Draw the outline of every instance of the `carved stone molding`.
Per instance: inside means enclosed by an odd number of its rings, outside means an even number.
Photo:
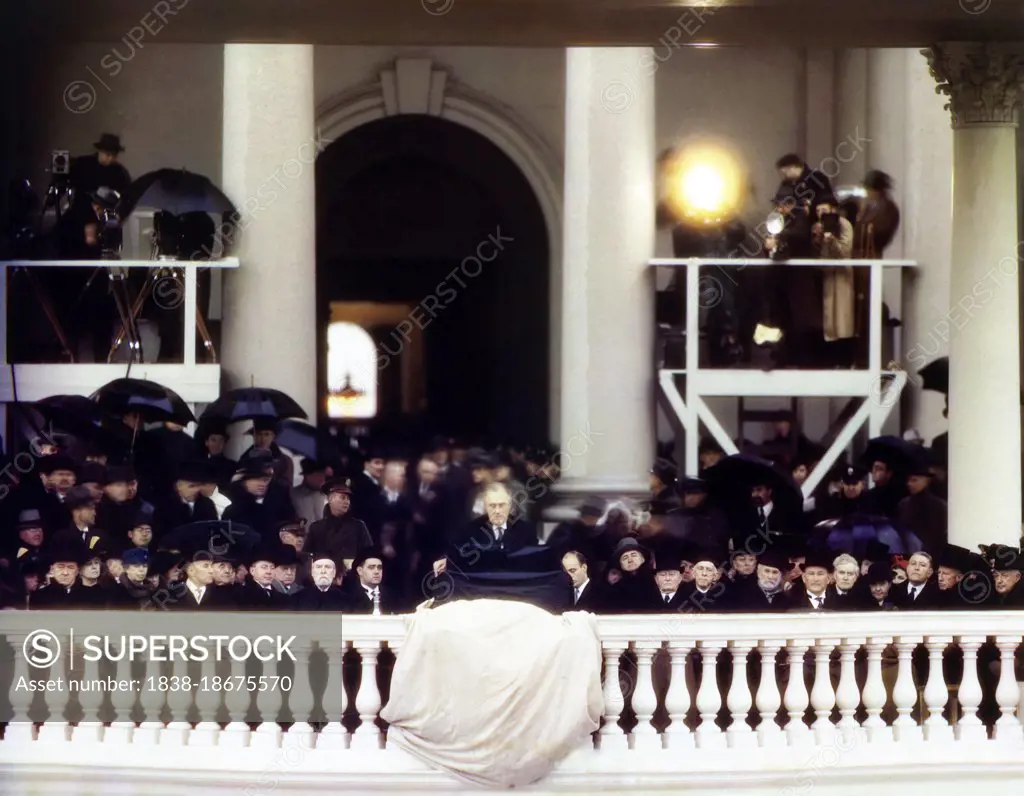
[[[979,124],[1017,125],[1021,99],[1024,95],[1024,43],[985,43],[951,42],[937,44],[920,52],[927,57],[932,75],[938,83],[936,92],[948,95],[950,100],[945,107],[950,110],[953,128]]]

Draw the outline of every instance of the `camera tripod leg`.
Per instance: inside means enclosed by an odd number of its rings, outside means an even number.
[[[29,269],[25,267],[23,271],[32,291],[41,307],[70,362],[75,363],[75,357],[63,327],[58,319],[51,300]]]
[[[141,309],[147,296],[150,285],[148,280],[134,303],[130,302],[125,278],[121,277],[117,278],[111,273],[112,289],[114,299],[120,318],[120,330],[108,354],[108,363],[113,361],[113,357],[123,342],[125,338],[137,347],[137,357],[141,362],[142,356],[141,342],[135,320]]]
[[[204,317],[201,310],[197,306],[196,313],[196,326],[203,341],[205,349],[208,351],[212,364],[218,362],[216,351]]]

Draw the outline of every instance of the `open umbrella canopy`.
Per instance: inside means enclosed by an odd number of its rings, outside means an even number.
[[[307,414],[291,397],[280,391],[268,388],[250,387],[231,390],[222,395],[205,409],[201,416],[204,421],[215,419],[231,422],[250,420],[278,421],[287,418],[306,418]]]
[[[834,554],[849,553],[859,560],[869,559],[868,550],[869,544],[874,541],[887,546],[892,554],[908,556],[923,549],[921,541],[915,534],[908,530],[901,531],[895,527],[890,519],[883,516],[851,515],[846,517],[824,521],[816,525],[811,535],[809,546],[821,549],[825,548]]]
[[[195,421],[194,415],[182,398],[174,391],[155,382],[129,378],[122,378],[110,382],[103,386],[92,395],[92,399],[103,411],[119,417],[136,411],[146,422],[159,422],[168,421],[185,425]]]
[[[233,213],[237,210],[224,193],[205,176],[180,169],[162,169],[144,174],[133,182],[123,200],[126,213],[138,207],[148,207],[178,215],[191,212],[224,213]]]
[[[936,391],[941,393],[948,394],[949,390],[949,361],[948,357],[940,357],[927,364],[918,371],[918,375],[922,378],[922,389]]]
[[[100,430],[100,426],[108,417],[107,413],[95,402],[87,397],[78,395],[54,395],[32,403],[18,405],[32,425],[41,426],[37,430],[42,431],[46,427],[76,435],[91,436]]]
[[[899,437],[889,435],[877,437],[870,440],[861,460],[865,467],[870,469],[873,463],[877,461],[885,462],[894,472],[905,472],[913,466],[921,457],[921,447],[906,441]]]
[[[803,498],[799,488],[789,475],[777,469],[771,461],[748,454],[734,454],[721,459],[717,464],[705,471],[705,478],[716,491],[739,491],[748,492],[754,486],[762,485],[771,487],[775,502],[790,500],[802,507]]]
[[[206,521],[191,523],[177,527],[158,542],[163,549],[179,551],[184,555],[191,557],[209,557],[220,556],[239,561],[261,542],[261,536],[249,526],[229,521]]]
[[[275,442],[278,446],[301,456],[326,464],[340,467],[341,459],[336,441],[331,435],[307,423],[297,420],[287,419],[282,421],[278,427],[275,437]]]

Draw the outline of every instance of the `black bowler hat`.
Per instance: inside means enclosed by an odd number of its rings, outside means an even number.
[[[50,547],[45,556],[45,559],[49,565],[61,563],[73,563],[81,567],[91,556],[83,544],[76,540],[72,541],[70,540],[65,542],[56,544]]]
[[[244,462],[237,472],[243,479],[252,479],[268,477],[272,477],[274,467],[272,458],[268,457],[252,456]]]
[[[788,571],[792,566],[789,560],[789,556],[782,550],[777,550],[770,546],[766,551],[757,557],[757,563],[764,566],[778,569],[782,572]]]
[[[107,475],[106,484],[124,483],[127,484],[137,480],[137,476],[133,467],[129,466],[115,466],[107,468]]]
[[[89,489],[83,486],[75,486],[70,489],[65,497],[63,505],[68,511],[72,511],[87,506],[95,505],[96,501]]]
[[[677,490],[680,494],[697,493],[708,493],[708,483],[703,479],[690,476],[685,476],[678,481]]]
[[[891,568],[886,562],[875,562],[870,565],[866,577],[868,585],[885,582],[891,582],[893,573]]]
[[[814,551],[805,557],[805,562],[803,566],[804,571],[812,567],[818,567],[826,569],[830,573],[834,570],[834,566],[833,562],[834,558],[831,554],[823,551]]]
[[[277,567],[286,566],[298,566],[301,562],[298,554],[294,547],[282,544],[276,548],[274,563]]]
[[[51,454],[43,457],[39,459],[39,472],[46,475],[50,475],[54,472],[64,470],[72,472],[77,472],[77,468],[73,459],[67,455],[59,454]]]
[[[353,559],[352,568],[353,572],[357,568],[362,566],[370,559],[377,559],[384,563],[385,559],[381,552],[377,549],[373,547],[365,548]]]
[[[963,547],[951,544],[947,544],[940,554],[936,557],[935,565],[952,569],[962,572],[968,571],[971,566],[971,551]]]
[[[204,461],[193,461],[189,462],[182,462],[178,467],[176,475],[177,480],[182,481],[198,483],[208,483],[216,480],[213,476],[212,468]]]
[[[107,468],[103,465],[96,462],[85,462],[79,469],[77,480],[78,484],[94,483],[100,486],[105,486],[108,482],[108,477]]]
[[[304,476],[312,474],[325,472],[328,466],[324,463],[310,458],[303,458],[301,461],[301,469],[300,474]]]
[[[121,144],[119,136],[109,133],[102,133],[100,139],[92,145],[97,151],[117,154],[126,150]]]

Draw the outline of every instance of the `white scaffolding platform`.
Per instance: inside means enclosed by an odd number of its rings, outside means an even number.
[[[182,271],[184,277],[180,305],[184,316],[183,323],[184,345],[182,363],[133,363],[130,368],[130,376],[158,382],[174,390],[190,405],[212,402],[220,395],[221,365],[216,363],[196,363],[196,349],[197,273],[199,269],[231,269],[239,267],[238,257],[206,261],[156,260],[82,261],[0,261],[0,328],[3,332],[3,340],[0,346],[0,429],[6,429],[6,405],[15,401],[31,402],[56,394],[73,394],[88,395],[109,381],[125,376],[128,369],[127,363],[37,363],[11,364],[8,359],[8,334],[16,335],[18,330],[8,327],[8,272],[15,268],[146,268],[173,268]]]
[[[918,263],[907,260],[835,260],[834,265],[868,269],[870,278],[869,309],[868,368],[855,370],[737,369],[700,367],[701,269],[713,268],[719,270],[754,267],[826,267],[834,263],[822,260],[718,259],[652,259],[650,267],[683,269],[685,273],[685,368],[660,368],[658,372],[658,391],[685,433],[685,472],[697,473],[701,422],[727,454],[738,453],[736,444],[707,404],[705,398],[720,397],[836,398],[863,399],[858,407],[849,415],[820,462],[803,485],[804,496],[808,498],[865,424],[870,437],[877,436],[899,399],[907,380],[907,374],[896,361],[883,364],[882,343],[883,309],[883,275],[886,269],[914,268]]]

